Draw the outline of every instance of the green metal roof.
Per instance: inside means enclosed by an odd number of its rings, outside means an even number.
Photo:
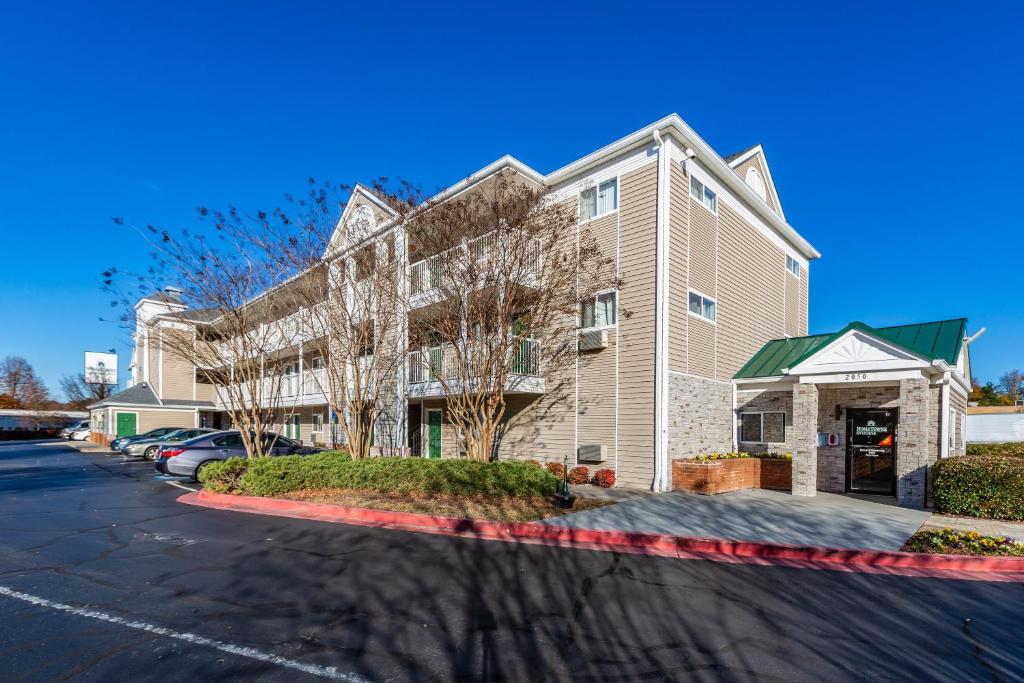
[[[735,375],[736,379],[780,376],[783,370],[794,367],[849,331],[855,329],[893,344],[928,360],[941,359],[952,365],[956,364],[966,330],[966,317],[942,321],[875,328],[859,322],[852,322],[840,331],[829,334],[770,340]]]

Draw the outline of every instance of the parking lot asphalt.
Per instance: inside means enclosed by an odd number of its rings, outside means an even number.
[[[1019,637],[1024,615],[1024,586],[728,564],[502,543],[202,509],[176,503],[181,489],[153,479],[152,463],[77,451],[58,443],[0,446],[0,677],[4,681],[100,680],[548,680],[1019,680],[1024,669],[1024,645]]]

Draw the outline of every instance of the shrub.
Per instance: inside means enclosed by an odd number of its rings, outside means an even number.
[[[792,460],[792,453],[760,452],[755,453],[743,452],[714,452],[709,454],[702,454],[694,456],[693,460],[699,461],[718,460],[745,458],[776,459]]]
[[[595,472],[592,484],[604,488],[609,488],[615,486],[616,476],[615,471],[611,469],[599,469]]]
[[[978,455],[942,459],[933,466],[932,488],[935,507],[937,512],[995,519],[1024,520],[1024,458],[1013,456]]]
[[[401,458],[383,457],[354,461],[344,451],[303,456],[288,456],[252,459],[232,466],[237,468],[226,472],[223,464],[211,465],[201,473],[202,482],[212,490],[259,496],[272,496],[298,490],[323,488],[356,489],[395,492],[415,492],[462,495],[517,496],[537,496],[554,494],[560,482],[545,470],[520,461],[506,461],[487,463],[465,460],[436,460],[421,458]]]
[[[971,443],[966,445],[966,455],[1001,455],[1019,457],[1024,457],[1024,442],[1010,442],[1008,443]]]
[[[554,462],[549,462],[545,464],[545,466],[548,472],[549,472],[560,480],[562,480],[565,472],[564,467],[562,463]]]
[[[225,461],[215,461],[203,467],[199,474],[199,480],[208,489],[217,493],[229,493],[238,488],[241,479],[248,469],[250,460],[245,458],[232,458]]]
[[[573,485],[582,485],[590,483],[590,477],[589,468],[585,466],[580,466],[570,469],[568,477],[568,482]]]

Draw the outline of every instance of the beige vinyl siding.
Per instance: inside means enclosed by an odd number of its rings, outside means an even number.
[[[670,185],[669,286],[668,304],[669,310],[669,346],[668,353],[669,369],[680,372],[686,372],[687,339],[688,287],[689,270],[688,265],[689,207],[688,177],[679,164],[671,164]]]
[[[809,297],[809,272],[807,268],[802,268],[800,282],[800,302],[798,316],[798,327],[797,336],[806,336],[808,333],[809,321],[808,323]]]
[[[695,316],[690,316],[689,321],[688,346],[688,358],[687,373],[707,378],[715,378],[716,374],[715,341],[716,330],[714,325]]]
[[[580,354],[579,358],[578,391],[578,444],[604,444],[607,448],[607,458],[603,464],[614,463],[616,455],[615,446],[616,417],[616,355],[617,331],[613,329],[609,331],[609,347],[599,351]]]
[[[114,422],[116,430],[116,413],[123,412],[137,412],[137,432],[141,433],[161,427],[175,427],[188,428],[196,426],[196,413],[192,410],[154,409],[114,408]]]
[[[216,386],[212,384],[196,383],[196,401],[206,401],[217,402],[218,396]]]
[[[690,201],[690,246],[689,253],[690,287],[716,299],[716,249],[718,237],[717,217],[696,201]]]
[[[784,287],[787,280],[796,280],[785,271],[785,254],[765,238],[733,209],[724,204],[720,206],[720,229],[718,281],[717,365],[715,378],[727,382],[768,339],[783,336]],[[695,374],[705,374],[694,369]]]
[[[622,177],[620,191],[620,268],[623,285],[620,298],[622,308],[631,312],[630,318],[621,318],[618,329],[619,355],[619,438],[618,480],[628,486],[651,486],[654,474],[654,421],[656,294],[657,164],[652,163]]]
[[[165,399],[176,399],[193,400],[193,390],[194,366],[188,361],[175,354],[166,344],[163,351],[163,379],[160,396]]]
[[[806,274],[801,270],[801,277],[797,278],[785,272],[786,303],[785,320],[785,333],[790,336],[801,336],[800,328],[801,286],[801,282]],[[784,269],[785,267],[785,256],[782,256],[782,263]]]

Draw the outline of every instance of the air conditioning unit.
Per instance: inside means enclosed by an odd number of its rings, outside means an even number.
[[[580,333],[578,345],[579,351],[597,351],[608,347],[608,332],[604,329],[599,330],[592,330],[584,331]]]
[[[603,444],[581,444],[578,448],[577,457],[577,461],[581,463],[601,463],[607,459],[607,446]]]

